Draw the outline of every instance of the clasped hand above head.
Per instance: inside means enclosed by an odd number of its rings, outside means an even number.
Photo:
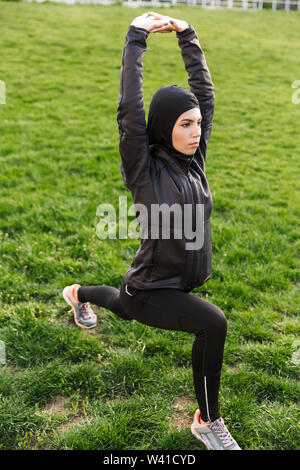
[[[157,33],[155,32],[164,33],[168,33],[174,31],[181,32],[190,27],[186,21],[180,20],[167,16],[161,15],[155,12],[150,11],[142,15],[137,17],[132,21],[131,25],[147,30],[150,33]]]

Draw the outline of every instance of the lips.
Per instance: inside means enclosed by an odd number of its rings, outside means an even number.
[[[192,146],[198,145],[199,145],[199,144],[198,140],[197,142],[195,142],[188,145],[194,145]]]

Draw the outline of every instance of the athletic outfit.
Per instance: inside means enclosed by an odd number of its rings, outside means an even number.
[[[218,307],[188,293],[194,288],[203,284],[210,278],[212,251],[210,217],[213,203],[205,172],[206,151],[211,131],[214,111],[214,88],[205,59],[193,26],[176,34],[187,73],[190,90],[174,85],[160,88],[153,97],[150,105],[147,127],[145,121],[142,85],[143,53],[146,49],[147,30],[131,25],[128,30],[122,60],[119,102],[117,116],[120,138],[119,149],[122,160],[121,169],[124,185],[130,189],[135,205],[135,212],[141,227],[141,244],[123,279],[120,290],[110,286],[77,287],[75,301],[71,287],[65,288],[64,298],[72,307],[76,318],[81,315],[81,307],[86,316],[88,302],[106,308],[125,320],[135,320],[147,325],[168,330],[177,330],[195,334],[192,350],[192,362],[194,386],[202,421],[212,421],[211,427],[193,423],[192,432],[205,437],[199,437],[210,449],[208,441],[217,442],[220,436],[228,440],[228,431],[223,428],[219,409],[218,396],[227,324],[224,314]],[[187,242],[194,242],[183,233],[178,238],[178,230],[184,220],[172,220],[169,239],[162,238],[162,221],[154,225],[150,217],[152,204],[166,204],[170,207],[175,203],[183,209],[186,203],[192,205],[191,224],[195,230],[198,204],[203,208],[203,244],[198,249],[186,249]],[[201,112],[201,139],[194,155],[190,156],[178,152],[172,145],[172,130],[179,116],[186,111],[198,107]],[[83,321],[91,327],[91,314]],[[148,209],[146,217],[139,204]],[[210,441],[206,436],[214,436]],[[230,443],[231,448],[238,444]]]

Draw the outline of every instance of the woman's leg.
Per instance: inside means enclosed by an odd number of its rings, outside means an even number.
[[[89,302],[95,305],[103,307],[118,315],[120,317],[125,320],[131,320],[132,318],[128,316],[121,306],[120,299],[120,292],[117,288],[110,286],[101,285],[95,286],[80,287],[77,292],[78,300],[81,302]]]
[[[195,392],[201,414],[202,421],[214,421],[220,417],[219,403],[218,398],[224,346],[227,328],[226,318],[221,310],[213,304],[179,290],[171,289],[158,289],[150,291],[139,291],[128,288],[132,295],[125,292],[125,285],[123,281],[120,291],[114,287],[108,286],[98,286],[80,287],[77,293],[79,302],[88,302],[108,309],[123,319],[127,320],[134,319],[147,325],[163,329],[183,331],[196,334],[192,349],[192,359],[193,377]]]
[[[220,417],[219,403],[218,398],[224,346],[227,329],[227,321],[222,311],[214,305],[185,292],[173,289],[158,289],[144,292],[131,290],[131,296],[125,292],[123,283],[120,290],[120,300],[123,310],[132,318],[147,325],[168,330],[178,330],[196,334],[192,349],[192,360],[194,387],[196,396],[203,421],[214,421]]]

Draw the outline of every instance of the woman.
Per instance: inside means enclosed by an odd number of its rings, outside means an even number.
[[[119,102],[117,116],[120,138],[119,148],[122,160],[121,168],[124,184],[130,189],[135,204],[148,210],[143,218],[138,210],[142,233],[141,245],[124,277],[120,290],[110,286],[92,286],[82,287],[77,284],[64,288],[63,296],[73,309],[75,321],[78,326],[89,328],[96,326],[96,317],[89,303],[107,308],[125,320],[133,319],[150,326],[170,330],[178,330],[195,334],[192,350],[192,361],[194,388],[199,407],[196,411],[191,427],[192,433],[211,450],[241,450],[227,429],[220,414],[218,398],[224,346],[227,328],[226,318],[219,308],[189,293],[192,289],[205,283],[210,277],[212,251],[211,246],[210,216],[212,208],[212,199],[205,173],[206,150],[212,127],[214,108],[214,88],[204,55],[193,27],[185,22],[160,15],[154,12],[148,12],[133,21],[128,29],[122,60]],[[146,128],[142,86],[143,53],[146,49],[146,39],[150,33],[165,33],[175,31],[188,75],[190,90],[173,85],[160,88],[152,98]],[[178,233],[183,221],[181,217],[175,217],[170,229],[170,238],[163,237],[164,222],[154,224],[149,214],[153,206],[163,204],[183,209],[189,204],[193,210],[187,214],[183,211],[183,218],[189,221],[198,234],[197,216],[201,207],[204,221],[202,226],[204,236],[201,244],[186,243],[195,239],[194,230],[191,237]],[[159,229],[159,236],[153,236]]]

